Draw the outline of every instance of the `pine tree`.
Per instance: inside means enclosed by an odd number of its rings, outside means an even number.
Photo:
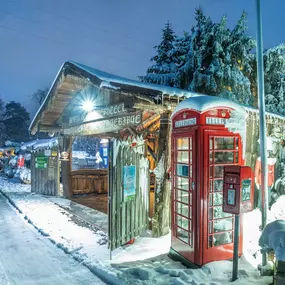
[[[281,44],[264,52],[265,86],[265,97],[266,109],[271,112],[277,112],[284,115],[285,113],[284,91],[285,75],[285,44]]]
[[[175,86],[175,78],[177,67],[175,63],[176,61],[173,56],[173,53],[175,42],[176,37],[172,28],[171,23],[167,22],[164,29],[162,29],[162,39],[161,43],[155,47],[157,54],[150,60],[155,63],[147,70],[147,75],[139,77],[143,82],[154,83],[162,85],[171,86]]]

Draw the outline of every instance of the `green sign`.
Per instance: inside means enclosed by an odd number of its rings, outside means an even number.
[[[243,180],[242,183],[242,201],[246,201],[250,200],[251,188],[251,180],[247,179],[248,180]]]
[[[136,190],[136,166],[131,165],[133,166],[124,166],[123,171],[123,179],[124,201],[129,201],[134,199],[135,198]]]
[[[37,156],[39,157],[35,157],[35,166],[36,168],[43,169],[47,168],[48,162],[48,157],[42,156]]]

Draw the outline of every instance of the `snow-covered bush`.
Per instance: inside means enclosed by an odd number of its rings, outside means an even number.
[[[19,173],[19,177],[21,181],[22,182],[26,184],[30,184],[31,182],[31,170],[25,167],[24,167],[20,169]]]
[[[263,231],[263,232],[259,240],[259,245],[265,250],[269,252],[269,251],[274,250],[276,257],[277,260],[281,261],[285,261],[285,220],[277,220],[267,224],[267,225]]]

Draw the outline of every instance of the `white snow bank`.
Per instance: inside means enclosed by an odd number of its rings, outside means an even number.
[[[112,263],[109,259],[109,251],[106,244],[100,242],[107,237],[102,231],[95,232],[85,227],[77,225],[74,220],[72,215],[54,203],[56,203],[66,206],[70,206],[70,202],[66,200],[56,198],[48,199],[40,195],[33,195],[26,192],[27,186],[19,184],[17,187],[7,179],[0,177],[0,189],[6,189],[4,193],[23,214],[27,221],[35,226],[41,234],[45,235],[58,247],[89,268],[93,272],[104,279],[110,284],[121,285],[126,284],[149,285],[165,285],[169,284],[176,285],[218,285],[231,284],[232,261],[214,262],[209,264],[199,269],[189,269],[185,267],[179,262],[175,262],[167,256],[170,244],[170,235],[156,239],[148,237],[137,238],[134,244],[121,247],[112,253]],[[245,257],[240,261],[239,279],[232,284],[239,285],[249,284],[258,285],[268,285],[271,278],[265,277],[260,277],[256,267],[249,264]],[[16,188],[24,190],[14,193]],[[249,234],[252,230],[248,225],[246,228],[250,229]],[[244,220],[246,225],[249,218]]]
[[[281,261],[285,261],[285,220],[277,220],[275,221],[270,223],[266,225],[265,229],[264,229],[259,241],[260,246],[265,249],[273,249],[275,253],[276,257],[277,260]]]
[[[4,192],[5,193],[13,192],[22,193],[30,193],[31,191],[31,185],[28,185],[19,183],[19,180],[15,178],[13,179],[9,179],[5,177],[0,177],[0,190]]]

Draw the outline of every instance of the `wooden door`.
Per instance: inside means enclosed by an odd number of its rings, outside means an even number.
[[[149,208],[149,191],[150,187],[149,182],[149,162],[143,153],[135,151],[127,142],[121,142],[117,140],[110,143],[109,186],[109,208],[108,212],[109,216],[109,246],[112,251],[117,248],[143,233],[148,228]]]

